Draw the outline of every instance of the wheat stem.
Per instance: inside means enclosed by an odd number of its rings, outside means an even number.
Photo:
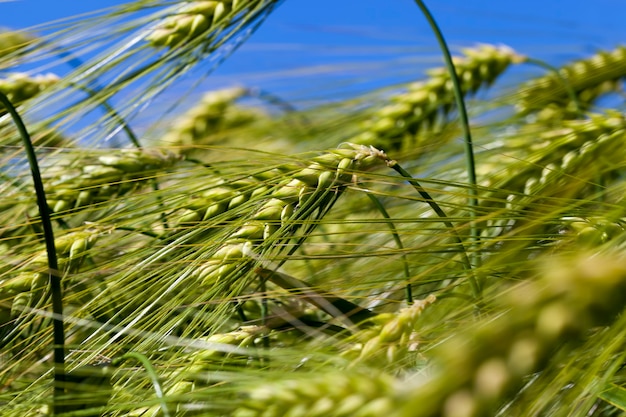
[[[422,0],[415,0],[424,15],[428,21],[436,37],[442,51],[447,68],[453,85],[453,89],[458,110],[464,138],[466,164],[469,186],[468,208],[470,219],[470,237],[471,245],[475,250],[479,244],[480,234],[476,222],[476,211],[478,207],[478,198],[475,160],[470,126],[462,90],[459,80],[449,49],[441,31],[436,21]],[[474,249],[471,257],[473,266],[478,267],[480,263],[480,258]],[[475,290],[479,292],[480,284],[473,278]]]
[[[460,250],[462,257],[462,263],[465,269],[470,273],[469,280],[475,300],[478,301],[481,297],[481,287],[474,273],[474,269],[462,240],[458,234],[453,224],[448,220],[448,217],[443,210],[417,180],[416,180],[395,161],[387,161],[388,165],[402,176],[408,179],[407,180],[420,195],[424,200],[442,220],[444,224],[451,232],[454,240],[457,244]]]
[[[390,219],[390,217],[387,211],[384,206],[376,196],[366,191],[366,194],[379,211],[383,217],[389,221],[386,222],[391,232],[393,238],[396,244],[401,251],[405,248],[404,247],[394,224]],[[413,302],[412,287],[410,281],[410,271],[408,262],[405,252],[402,255],[404,273],[407,281],[406,290],[406,296],[407,304],[411,305]]]
[[[64,394],[63,384],[65,380],[65,342],[63,318],[63,298],[54,238],[54,234],[47,204],[45,191],[35,151],[26,127],[16,109],[4,93],[0,92],[0,101],[11,116],[21,136],[30,167],[42,224],[47,255],[49,280],[52,297],[53,321],[54,365],[54,414],[61,414],[65,408],[57,399]]]
[[[153,365],[146,356],[138,352],[128,352],[123,355],[113,360],[112,365],[116,366],[126,359],[134,359],[140,362],[145,369],[152,383],[156,396],[159,401],[160,407],[164,417],[170,417],[171,415],[166,401],[165,401],[163,389],[158,375]]]

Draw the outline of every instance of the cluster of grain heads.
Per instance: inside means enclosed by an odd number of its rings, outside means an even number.
[[[576,198],[581,189],[587,188],[599,183],[607,183],[613,172],[621,166],[625,153],[622,146],[626,131],[623,124],[609,133],[601,133],[592,140],[586,142],[581,146],[566,153],[560,159],[545,165],[539,175],[528,178],[524,184],[524,196],[543,196]],[[518,202],[524,201],[526,197],[514,197],[509,199],[510,204],[514,206]]]
[[[395,313],[383,313],[370,320],[374,326],[360,331],[349,338],[348,342],[354,343],[342,353],[342,357],[351,358],[353,365],[364,363],[379,365],[393,364],[403,360],[406,356],[417,351],[419,343],[418,334],[415,328],[417,320],[424,309],[435,301],[435,296],[431,295],[423,300],[416,300],[414,304]]]
[[[538,278],[526,281],[500,297],[498,303],[503,313],[495,317],[485,318],[468,329],[460,331],[431,354],[437,363],[436,372],[408,397],[402,416],[429,416],[466,417],[496,415],[498,409],[521,388],[528,376],[545,368],[559,349],[573,349],[595,327],[610,324],[623,309],[626,302],[626,269],[623,257],[612,253],[577,253],[572,257],[557,258],[548,257],[540,269]]]
[[[607,218],[599,217],[591,217],[587,218],[575,217],[562,217],[560,223],[560,233],[566,235],[573,236],[575,243],[583,247],[595,247],[611,240],[623,234],[624,230],[624,225],[623,221],[615,221]]]
[[[267,334],[267,329],[259,326],[243,326],[238,329],[227,333],[217,333],[205,338],[196,339],[201,344],[206,344],[207,348],[196,351],[189,355],[190,361],[190,365],[184,368],[183,373],[185,378],[199,382],[206,381],[210,381],[210,372],[223,365],[245,365],[249,362],[256,359],[246,352],[246,348],[252,348],[259,344],[261,337]],[[236,349],[229,349],[232,345]]]
[[[28,45],[32,38],[31,36],[23,32],[0,29],[0,58],[10,55]],[[0,68],[3,68],[5,64],[0,64]]]
[[[516,132],[523,138],[515,139],[521,143],[504,144],[506,155],[513,155],[511,166],[502,166],[502,151],[500,150],[495,154],[493,160],[486,160],[482,171],[490,174],[485,185],[504,189],[513,192],[522,192],[527,180],[538,173],[547,165],[560,163],[568,152],[575,152],[590,143],[594,142],[602,136],[622,133],[626,131],[626,119],[622,113],[611,111],[606,113],[590,114],[586,120],[565,120],[556,128],[546,130],[544,125],[528,125],[522,131]],[[530,139],[532,144],[528,146]]]
[[[205,40],[216,31],[222,28],[236,23],[239,17],[252,13],[255,9],[276,2],[264,0],[218,0],[216,1],[188,1],[178,6],[159,23],[157,27],[148,34],[145,39],[152,45],[156,47],[166,47],[173,48],[182,43],[190,43],[197,39]]]
[[[78,208],[105,201],[133,190],[140,184],[153,176],[154,170],[160,170],[170,167],[181,159],[173,153],[154,149],[145,150],[123,150],[100,156],[94,160],[90,157],[86,160],[82,158],[74,160],[60,170],[54,170],[55,176],[47,180],[50,208],[55,212],[59,212]]]
[[[406,92],[391,97],[392,103],[376,111],[373,116],[362,125],[362,133],[351,139],[352,142],[381,147],[388,150],[397,150],[407,143],[413,142],[417,133],[428,128],[433,128],[435,124],[453,110],[455,101],[452,81],[446,68],[438,68],[428,72],[429,78],[424,81],[414,83],[409,86]],[[486,45],[482,45],[477,48],[464,50],[465,57],[455,57],[454,62],[464,95],[474,93],[482,86],[489,85],[513,63],[522,62],[525,58],[519,55],[509,48]]]
[[[55,84],[59,81],[59,77],[52,73],[30,76],[24,73],[11,73],[4,78],[0,79],[0,92],[4,93],[13,105],[18,105],[27,100],[35,96],[47,88]],[[0,115],[6,111],[3,106],[0,110]]]
[[[561,128],[548,130],[528,137],[536,140],[529,151],[524,149],[522,152],[506,151],[507,155],[512,156],[513,163],[508,166],[502,164],[502,151],[497,151],[492,161],[487,160],[481,169],[490,171],[485,185],[494,190],[486,195],[482,205],[501,208],[505,207],[509,213],[518,213],[524,210],[531,209],[536,212],[540,208],[544,210],[561,209],[562,201],[553,200],[560,207],[554,207],[547,198],[576,198],[600,183],[609,184],[614,172],[621,166],[624,153],[621,144],[626,134],[626,122],[622,114],[612,112],[605,114],[593,114],[586,120],[568,120],[563,122]],[[503,218],[495,218],[487,222],[484,233],[491,236],[497,235],[508,229],[514,223],[506,214]],[[538,199],[543,199],[544,204],[537,204]],[[558,213],[557,218],[563,215]]]
[[[327,371],[314,374],[307,374],[297,377],[265,383],[248,391],[243,405],[233,412],[233,417],[280,417],[284,416],[297,417],[373,417],[392,415],[396,404],[391,400],[397,387],[392,379],[382,374],[362,373],[354,371],[347,372]]]
[[[203,221],[217,219],[220,215],[225,221],[231,217],[229,214],[243,204],[251,201],[255,201],[261,198],[269,192],[270,187],[266,186],[264,182],[252,177],[249,177],[241,180],[233,181],[218,180],[216,184],[207,190],[190,195],[188,199],[183,203],[183,207],[172,217],[176,225],[182,227],[192,227]]]
[[[20,318],[26,318],[31,316],[29,309],[37,307],[41,308],[46,302],[45,291],[49,284],[49,275],[47,271],[48,263],[47,253],[43,250],[20,266],[19,271],[15,276],[3,278],[0,282],[0,295],[2,316],[3,320],[0,324],[3,336],[2,341],[3,346],[15,336],[15,329],[24,324]],[[110,227],[95,225],[91,225],[84,229],[68,233],[55,239],[55,245],[60,272],[66,281],[72,274],[79,270],[89,250],[100,236],[111,231]]]
[[[587,59],[580,60],[565,66],[559,70],[559,75],[549,73],[543,77],[533,80],[522,86],[516,98],[516,105],[519,113],[524,115],[534,112],[539,112],[539,116],[543,119],[554,118],[559,115],[577,114],[576,105],[571,99],[568,87],[573,91],[583,110],[588,109],[598,97],[607,92],[619,90],[619,80],[626,76],[626,47],[621,46],[610,52],[603,51]]]
[[[347,147],[333,150],[314,158],[309,165],[289,174],[280,176],[276,185],[268,191],[265,185],[261,186],[263,201],[254,203],[253,210],[241,226],[229,233],[210,258],[199,267],[195,267],[193,275],[202,285],[210,287],[236,271],[241,271],[244,265],[251,266],[250,261],[254,260],[255,254],[264,253],[264,256],[279,248],[285,249],[284,245],[278,243],[292,239],[297,231],[301,232],[300,238],[304,238],[316,224],[310,220],[322,217],[327,209],[334,203],[346,186],[353,182],[354,170],[365,170],[388,160],[383,151],[362,145],[346,144]],[[252,197],[254,193],[251,189],[249,193],[239,194],[232,199],[223,198],[216,211],[241,204]],[[207,208],[204,219],[214,215],[213,210],[210,215]]]
[[[200,102],[180,117],[162,139],[163,143],[168,146],[179,147],[181,153],[186,154],[193,150],[188,147],[212,144],[215,140],[210,137],[219,137],[221,132],[227,132],[232,129],[248,125],[259,117],[259,112],[237,106],[236,101],[249,93],[245,88],[230,88],[221,90],[208,92],[202,98]]]
[[[579,254],[572,258],[546,259],[536,279],[527,281],[508,291],[496,301],[498,314],[492,317],[484,317],[477,323],[461,330],[428,353],[433,362],[431,370],[425,375],[409,377],[408,381],[392,380],[382,375],[358,375],[356,368],[341,373],[325,372],[321,374],[305,375],[300,379],[289,377],[270,383],[263,381],[258,387],[247,390],[247,400],[234,413],[236,417],[285,415],[306,417],[323,416],[373,416],[386,415],[396,417],[472,417],[496,415],[500,407],[522,387],[528,376],[547,367],[557,351],[574,349],[594,327],[610,324],[623,309],[626,301],[626,269],[623,257],[612,254]],[[392,328],[380,334],[393,339],[398,335],[397,325]]]
[[[100,236],[111,231],[112,227],[93,224],[82,230],[68,233],[55,239],[55,247],[59,263],[59,267],[62,271],[66,269],[71,272],[78,270],[88,250]],[[41,253],[30,262],[35,265],[42,265],[47,264],[47,254]]]

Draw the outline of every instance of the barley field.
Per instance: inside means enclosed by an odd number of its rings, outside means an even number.
[[[48,416],[419,417],[540,416],[613,417],[626,415],[626,122],[622,81],[626,76],[626,46],[603,50],[557,66],[504,45],[478,44],[452,53],[426,3],[415,1],[440,49],[438,62],[411,82],[299,107],[273,92],[247,85],[203,91],[189,104],[190,93],[176,84],[195,71],[209,74],[252,35],[283,2],[279,0],[164,1],[136,0],[126,5],[49,23],[40,31],[0,31],[0,347],[0,416]],[[517,69],[534,67],[533,76]]]

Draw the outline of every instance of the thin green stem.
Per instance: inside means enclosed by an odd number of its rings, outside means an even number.
[[[100,104],[112,118],[116,119],[124,131],[127,135],[132,144],[138,149],[142,149],[141,144],[131,128],[125,120],[106,100],[102,100]],[[83,91],[93,98],[98,94],[100,90],[94,90],[90,88],[83,86],[78,85],[74,83],[70,83],[68,84],[78,89]]]
[[[415,0],[432,29],[436,37],[442,52],[452,83],[465,143],[466,165],[469,184],[469,196],[468,200],[470,220],[470,238],[474,247],[478,244],[480,234],[476,224],[476,210],[478,206],[478,198],[475,162],[471,132],[469,124],[469,120],[460,83],[449,49],[441,31],[434,18],[422,0]],[[479,260],[478,256],[473,255],[472,259],[474,266],[478,266]]]
[[[99,104],[119,122],[129,139],[136,148],[142,148],[136,136],[130,127],[126,122],[123,117],[119,115],[107,101],[106,99],[102,99]],[[69,66],[76,70],[80,69],[84,63],[72,53],[64,50],[61,47],[54,45],[51,41],[41,40],[42,44],[48,46],[57,53],[59,57],[66,59]],[[97,84],[94,88],[84,87],[74,83],[69,83],[69,85],[77,88],[87,93],[91,98],[95,98],[102,89]]]
[[[265,327],[267,323],[268,311],[268,294],[266,286],[266,280],[262,280],[260,285],[261,299],[261,324]],[[269,337],[266,333],[262,337],[262,341],[264,349],[269,350],[270,348],[270,342]]]
[[[158,398],[162,412],[164,417],[171,417],[169,409],[167,405],[161,383],[155,369],[149,359],[143,354],[136,352],[128,352],[116,359],[111,363],[118,366],[120,362],[126,359],[135,359],[141,363],[145,369],[151,381],[157,398]]]
[[[128,231],[146,236],[160,240],[164,239],[161,235],[155,232],[147,230],[143,230],[128,226],[115,226],[115,230],[121,230]]]
[[[0,92],[0,100],[11,116],[23,141],[24,147],[29,163],[43,230],[48,262],[48,270],[52,302],[53,317],[54,397],[53,414],[58,415],[64,411],[64,407],[59,399],[64,394],[65,370],[65,342],[63,318],[63,298],[61,284],[61,276],[58,269],[58,263],[55,244],[54,234],[50,217],[50,213],[35,151],[28,131],[16,109],[4,93]]]
[[[396,244],[400,250],[404,249],[403,245],[396,228],[384,206],[376,196],[370,193],[366,193],[366,194],[379,211],[384,218],[389,221],[386,222],[391,232],[393,238]],[[410,281],[410,271],[409,266],[406,255],[403,252],[402,257],[405,277],[407,281],[406,290],[406,300],[409,305],[413,304],[413,300],[412,289]]]
[[[116,119],[126,133],[131,142],[137,149],[142,150],[143,148],[136,135],[125,120],[106,100],[102,100],[100,104],[111,116],[112,118]],[[153,189],[157,194],[156,196],[157,202],[162,209],[160,215],[162,224],[165,231],[169,228],[164,205],[162,198],[158,193],[159,189],[159,184],[156,178],[154,178],[150,181]],[[69,84],[85,92],[92,97],[95,97],[99,90],[93,90],[87,87],[77,85],[73,83]]]
[[[247,94],[252,97],[255,97],[266,102],[271,105],[275,106],[281,110],[286,114],[291,115],[297,115],[302,125],[309,128],[311,127],[311,123],[306,116],[298,112],[298,110],[289,102],[276,95],[266,91],[257,88],[247,89]]]
[[[142,149],[141,144],[132,129],[123,117],[110,105],[106,99],[102,99],[99,104],[119,123],[133,145],[138,149]],[[75,69],[79,69],[83,65],[82,61],[71,53],[63,50],[50,42],[43,41],[43,45],[49,45],[52,49],[58,53],[61,58],[68,58],[68,64]],[[94,89],[85,86],[81,86],[75,83],[69,83],[69,85],[74,87],[87,93],[90,97],[95,99],[102,90],[97,84]],[[161,221],[165,230],[169,229],[166,214],[162,210],[161,215]],[[159,192],[159,185],[157,180],[153,178],[152,183],[153,189],[155,192]],[[161,196],[157,194],[157,200],[160,206],[163,207],[163,202]]]
[[[388,165],[406,179],[414,188],[438,216],[443,219],[444,225],[451,231],[452,235],[460,250],[462,257],[462,263],[465,269],[470,272],[469,279],[474,298],[479,302],[481,295],[481,287],[474,273],[473,267],[464,244],[457,232],[454,226],[448,219],[448,217],[444,211],[422,186],[414,178],[395,161],[387,161]]]

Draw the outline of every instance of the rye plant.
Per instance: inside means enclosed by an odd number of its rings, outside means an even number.
[[[395,89],[301,109],[251,85],[205,92],[196,104],[177,84],[184,75],[207,75],[282,3],[274,0],[167,1],[141,0],[40,28],[38,33],[5,31],[0,37],[0,263],[0,414],[4,416],[437,416],[617,416],[626,412],[626,249],[624,183],[626,125],[621,102],[609,110],[598,105],[609,93],[616,101],[626,69],[623,46],[556,67],[505,46],[476,45],[451,55],[442,32],[423,2],[416,2],[441,46],[444,64]],[[546,74],[500,85],[500,79],[513,65],[540,65]],[[156,105],[164,95],[168,106]]]

